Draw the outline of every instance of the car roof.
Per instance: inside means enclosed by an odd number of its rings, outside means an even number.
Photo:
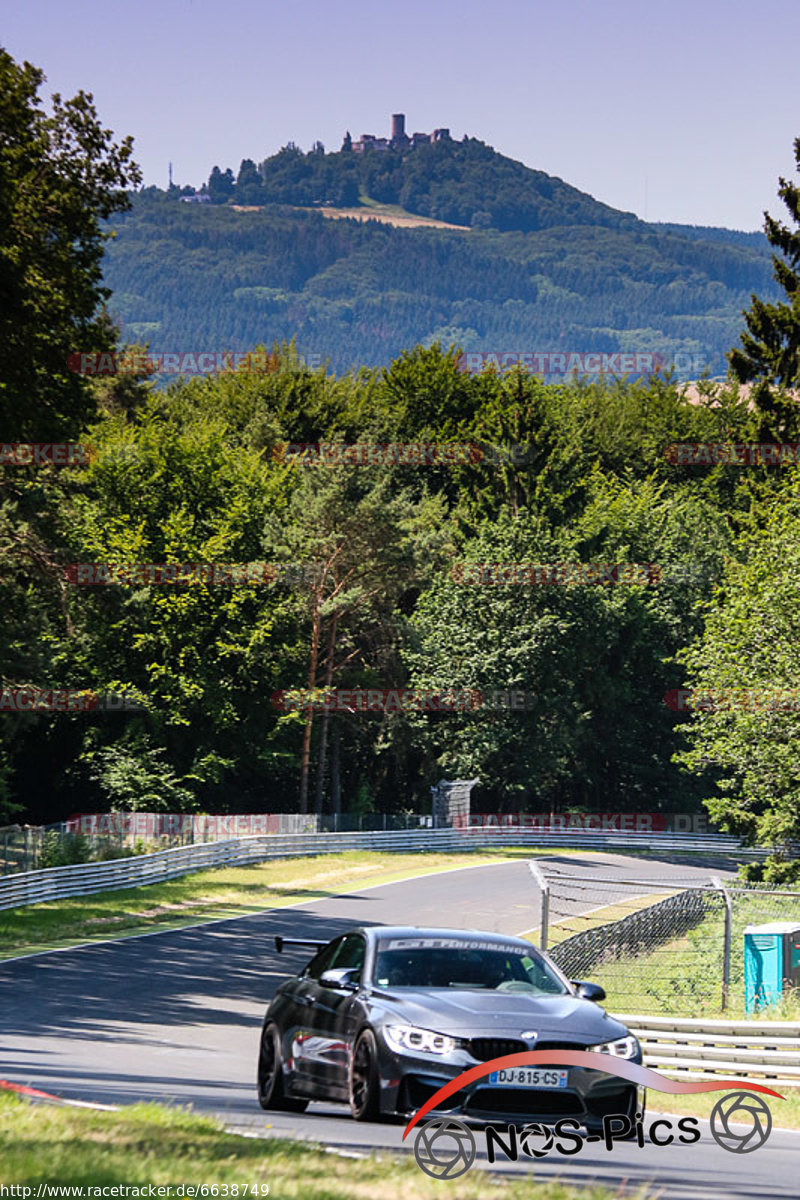
[[[374,941],[406,937],[411,938],[424,938],[432,941],[441,939],[471,942],[477,939],[484,941],[491,941],[497,944],[524,945],[533,950],[535,946],[521,937],[496,932],[477,929],[461,929],[421,926],[399,926],[375,925],[361,927],[353,932],[361,932]]]

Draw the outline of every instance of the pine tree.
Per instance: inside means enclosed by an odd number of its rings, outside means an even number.
[[[753,399],[759,418],[759,436],[763,439],[797,438],[800,433],[800,404],[783,390],[800,388],[800,188],[780,176],[778,193],[796,226],[794,230],[765,213],[764,231],[770,244],[779,252],[772,255],[774,277],[787,296],[789,302],[766,303],[752,294],[750,308],[744,315],[748,332],[741,335],[742,346],[730,352],[729,361],[733,374],[741,382],[754,382]],[[794,143],[796,166],[800,172],[800,137]]]

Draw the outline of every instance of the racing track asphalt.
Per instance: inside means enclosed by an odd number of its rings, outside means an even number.
[[[525,860],[455,870],[339,895],[332,893],[297,905],[224,921],[0,962],[0,1077],[70,1098],[122,1104],[145,1100],[184,1103],[221,1115],[230,1128],[255,1133],[295,1136],[356,1152],[381,1147],[401,1151],[402,1124],[354,1123],[343,1106],[313,1102],[306,1115],[262,1113],[255,1098],[254,1075],[260,1026],[266,1006],[280,980],[303,964],[304,952],[274,953],[274,934],[327,938],[355,925],[371,923],[425,924],[518,933],[538,925],[539,897]],[[665,1200],[796,1200],[800,1175],[800,1134],[774,1130],[768,1144],[752,1155],[735,1155],[715,1145],[704,1122],[701,1142],[679,1148],[622,1144],[610,1152],[592,1145],[574,1157],[550,1156],[535,1163],[536,1178],[557,1175],[576,1182],[596,1179],[610,1186],[652,1184]],[[548,856],[548,865],[566,873],[686,882],[709,877],[709,866],[691,867],[671,861],[599,854],[574,858]],[[491,1167],[533,1176],[534,1163],[528,1161]],[[775,1125],[780,1126],[780,1100],[771,1101]]]

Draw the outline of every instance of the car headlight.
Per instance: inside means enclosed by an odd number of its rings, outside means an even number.
[[[640,1047],[637,1038],[631,1035],[622,1038],[588,1047],[590,1051],[609,1054],[617,1057],[629,1059],[633,1058],[639,1053]]]
[[[458,1039],[436,1032],[417,1027],[406,1025],[389,1025],[384,1028],[384,1036],[392,1049],[399,1052],[413,1052],[425,1054],[444,1055],[452,1053],[458,1045]]]

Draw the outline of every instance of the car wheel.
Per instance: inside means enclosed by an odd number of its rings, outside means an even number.
[[[379,1119],[379,1081],[377,1044],[373,1032],[367,1028],[360,1035],[356,1041],[351,1060],[349,1076],[349,1094],[351,1111],[354,1118],[360,1121],[375,1121]]]
[[[285,1096],[280,1048],[280,1037],[276,1026],[271,1023],[263,1027],[261,1038],[257,1078],[259,1103],[262,1109],[302,1112],[307,1108],[308,1101]]]

